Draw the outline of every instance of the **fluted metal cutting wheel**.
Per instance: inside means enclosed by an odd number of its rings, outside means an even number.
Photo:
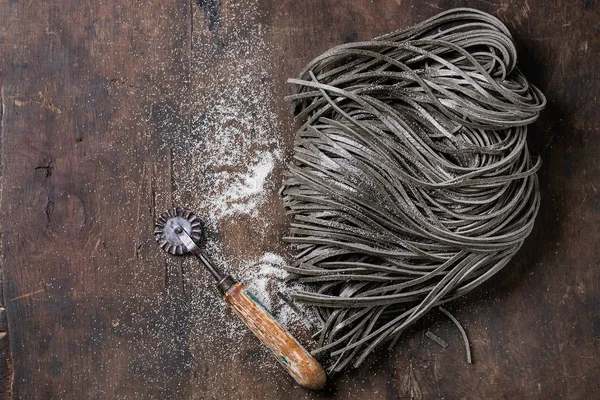
[[[155,223],[155,228],[154,235],[161,248],[167,252],[174,255],[182,255],[190,252],[181,241],[175,231],[175,227],[182,227],[196,244],[200,241],[202,232],[202,221],[193,212],[184,208],[178,207],[166,211],[158,217]]]

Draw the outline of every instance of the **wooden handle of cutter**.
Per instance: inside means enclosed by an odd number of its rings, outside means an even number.
[[[242,283],[235,283],[224,295],[224,299],[246,325],[274,354],[276,358],[299,384],[306,389],[317,390],[322,388],[326,381],[326,375],[323,369],[316,359],[282,326],[273,317],[255,297],[251,295]]]

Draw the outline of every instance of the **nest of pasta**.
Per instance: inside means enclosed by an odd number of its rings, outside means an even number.
[[[537,175],[541,160],[533,160],[527,148],[527,125],[537,119],[546,99],[516,68],[517,54],[509,31],[496,17],[474,9],[452,9],[409,28],[368,41],[338,45],[310,62],[297,79],[290,79],[297,93],[288,97],[302,125],[295,136],[294,155],[283,189],[285,210],[294,217],[287,240],[297,249],[296,262],[289,270],[301,282],[310,283],[311,290],[293,293],[294,299],[316,307],[324,326],[315,336],[319,346],[314,353],[325,353],[332,357],[331,373],[353,364],[358,366],[374,348],[386,343],[393,345],[407,328],[433,308],[466,294],[503,268],[515,254],[532,229],[540,202]]]

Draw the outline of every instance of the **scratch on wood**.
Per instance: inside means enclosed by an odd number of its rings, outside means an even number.
[[[431,8],[440,10],[443,8],[438,5],[433,3],[427,2],[426,4]]]
[[[9,301],[13,301],[32,296],[38,293],[44,292],[46,289],[47,288],[43,288],[30,293],[28,293],[14,297],[14,298],[9,299]]]
[[[101,236],[97,241],[91,254],[95,254],[95,253],[101,242]]]
[[[59,115],[62,114],[61,110],[53,104],[51,100],[46,97],[42,92],[39,92],[40,99],[39,103],[41,108],[44,108],[49,110]]]
[[[408,374],[404,377],[402,382],[401,389],[405,394],[409,395],[411,400],[418,400],[423,398],[422,390],[421,390],[420,386],[417,381],[416,377],[413,370],[413,363],[410,359]]]
[[[73,191],[73,195],[78,199],[80,206],[81,204],[81,209],[83,217],[83,221],[81,224],[80,229],[80,233],[86,225],[88,221],[88,214],[86,204],[84,201],[82,196],[78,190],[74,190],[76,191]]]

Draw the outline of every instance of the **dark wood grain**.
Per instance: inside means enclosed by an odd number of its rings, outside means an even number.
[[[161,94],[161,82],[171,80],[183,87],[190,67],[174,54],[185,53],[189,39],[190,5],[159,2],[65,2],[36,4],[26,1],[9,1],[0,6],[2,106],[2,198],[1,208],[3,285],[14,373],[12,380],[12,397],[25,399],[74,398],[116,398],[144,396],[158,398],[185,397],[189,372],[185,367],[185,313],[174,313],[186,302],[180,294],[166,291],[164,256],[158,254],[151,235],[154,210],[170,207],[169,155],[162,150],[156,131],[153,105],[172,100]],[[181,349],[162,347],[152,331],[167,314],[179,316],[168,333],[180,339]],[[158,88],[150,94],[147,87]]]
[[[334,398],[361,399],[600,399],[600,249],[600,207],[599,196],[600,112],[599,101],[600,5],[593,1],[341,1],[212,1],[172,2],[150,1],[69,1],[40,3],[12,0],[0,4],[1,198],[0,209],[2,288],[0,299],[0,392],[7,398],[39,399],[68,398],[285,399]],[[464,325],[472,341],[474,365],[467,365],[459,333],[445,316],[431,313],[390,352],[380,352],[359,369],[335,377],[324,392],[315,395],[296,386],[284,371],[263,367],[268,357],[250,333],[237,340],[221,337],[209,341],[189,332],[209,333],[220,320],[196,317],[190,303],[195,281],[186,276],[185,265],[163,255],[152,240],[153,216],[173,204],[172,194],[186,172],[177,149],[164,144],[167,137],[190,131],[202,121],[192,120],[180,98],[189,95],[202,99],[199,87],[217,84],[224,65],[218,51],[206,56],[207,73],[193,73],[199,44],[211,42],[225,49],[260,29],[267,45],[274,100],[286,148],[290,149],[295,127],[283,98],[291,89],[284,83],[314,57],[335,44],[370,38],[414,23],[456,5],[476,7],[500,17],[512,31],[519,53],[519,67],[549,98],[548,108],[530,130],[530,149],[545,161],[540,174],[542,204],[535,230],[514,260],[495,278],[449,308]],[[267,205],[273,227],[260,239],[249,233],[243,217],[230,220],[219,232],[226,252],[232,256],[261,253],[277,245],[288,224],[276,194]],[[226,18],[232,11],[256,15],[249,26],[235,27]],[[422,334],[427,328],[450,344],[445,350]],[[190,200],[202,194],[189,192],[182,199]]]

